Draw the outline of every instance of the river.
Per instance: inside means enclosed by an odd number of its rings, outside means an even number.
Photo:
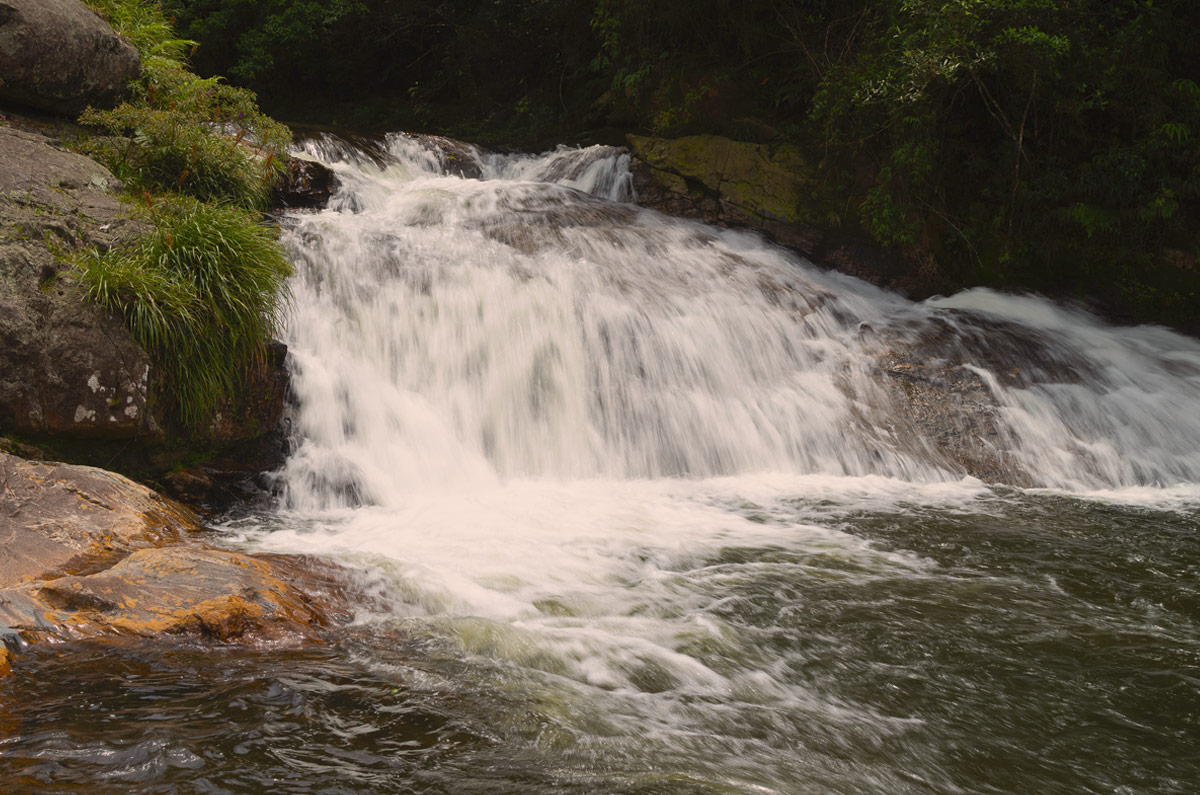
[[[1077,309],[983,290],[917,303],[813,266],[751,234],[715,229],[637,208],[623,152],[602,147],[529,156],[475,154],[464,164],[418,138],[396,135],[369,152],[329,138],[310,140],[307,153],[332,165],[341,185],[327,210],[290,214],[284,236],[297,264],[287,335],[295,374],[294,453],[276,477],[277,502],[225,517],[213,537],[240,549],[320,555],[349,567],[362,602],[357,616],[322,648],[119,642],[32,649],[0,695],[0,721],[22,722],[0,753],[20,763],[14,791],[548,793],[1180,793],[1200,791],[1200,342],[1160,328],[1113,328]]]

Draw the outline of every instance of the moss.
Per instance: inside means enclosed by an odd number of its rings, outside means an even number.
[[[630,135],[628,140],[635,153],[656,170],[656,177],[668,191],[684,194],[683,186],[695,185],[753,215],[763,219],[788,223],[813,223],[821,214],[812,201],[817,180],[815,168],[796,146],[788,144],[774,145],[736,141],[715,135],[698,135],[669,139]]]

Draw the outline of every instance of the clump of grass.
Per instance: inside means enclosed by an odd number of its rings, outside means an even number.
[[[148,0],[89,0],[89,5],[105,16],[113,27],[136,46],[142,58],[142,74],[132,87],[130,100],[109,111],[86,110],[79,121],[113,135],[81,141],[80,148],[100,160],[133,189],[182,192],[202,199],[232,202],[251,208],[264,208],[282,171],[291,138],[289,129],[259,111],[253,92],[224,84],[220,77],[200,78],[189,70],[186,59],[198,44],[175,36],[159,5]]]
[[[266,346],[279,327],[291,267],[273,232],[254,214],[237,206],[206,203],[184,196],[163,197],[138,209],[152,230],[129,245],[104,252],[89,250],[78,255],[79,279],[90,299],[122,317],[134,338],[151,356],[157,370],[156,395],[187,428],[198,429],[211,419],[221,401],[237,393],[251,375],[265,366]]]
[[[73,255],[82,287],[90,301],[122,317],[136,342],[151,356],[156,372],[154,388],[161,418],[175,420],[191,431],[201,431],[224,401],[237,395],[266,364],[266,345],[278,331],[291,267],[273,231],[256,211],[266,205],[292,139],[289,129],[258,111],[254,93],[192,74],[186,63],[197,43],[178,38],[155,0],[85,0],[139,49],[143,72],[131,87],[129,100],[106,112],[88,109],[79,120],[108,134],[81,140],[75,146],[102,161],[127,184],[135,212],[150,230],[132,242],[105,252],[92,249]]]

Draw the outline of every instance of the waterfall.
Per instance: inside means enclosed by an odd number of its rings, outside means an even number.
[[[288,328],[296,403],[296,449],[281,472],[279,505],[226,523],[226,538],[255,550],[309,554],[339,562],[358,601],[354,624],[334,631],[335,682],[283,672],[263,697],[272,716],[278,689],[321,714],[283,740],[300,746],[283,780],[356,791],[595,793],[886,793],[1191,791],[1195,694],[1196,605],[1197,513],[1200,502],[1200,343],[1159,328],[1114,328],[1078,309],[982,289],[919,303],[819,268],[755,236],[666,217],[636,206],[624,151],[602,147],[511,157],[431,137],[397,135],[351,147],[330,138],[309,142],[308,152],[333,166],[340,187],[326,210],[288,216],[284,234],[297,266]],[[273,746],[263,769],[278,781]]]
[[[370,156],[327,140],[310,143],[311,153],[330,159],[341,186],[326,212],[294,215],[286,237],[298,263],[290,343],[295,353],[301,446],[285,473],[289,503],[295,507],[397,505],[413,491],[494,483],[514,478],[706,478],[764,472],[841,476],[875,475],[925,483],[978,474],[944,451],[946,439],[923,438],[931,423],[913,424],[912,394],[948,372],[973,381],[973,399],[965,403],[941,384],[928,398],[945,400],[932,424],[972,456],[1004,461],[997,478],[1028,485],[1080,490],[1172,485],[1200,480],[1200,343],[1159,328],[1111,328],[1080,311],[1060,308],[1043,300],[979,290],[918,304],[812,265],[756,237],[666,217],[632,205],[627,153],[608,147],[564,149],[542,156],[504,156],[465,150],[452,159],[425,139],[395,135]],[[900,356],[908,372],[880,367]]]

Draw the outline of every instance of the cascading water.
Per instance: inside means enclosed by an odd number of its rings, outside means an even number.
[[[225,663],[231,699],[274,717],[220,716],[230,748],[212,753],[199,776],[215,791],[251,791],[268,781],[327,791],[665,793],[1168,793],[1200,788],[1194,737],[1200,728],[1200,342],[1158,328],[1116,328],[1040,299],[976,291],[919,304],[811,266],[750,234],[723,231],[641,210],[633,202],[626,154],[603,146],[530,157],[490,155],[395,135],[368,153],[322,138],[307,150],[333,166],[341,186],[327,210],[290,216],[284,236],[297,264],[289,329],[296,397],[296,450],[279,476],[279,508],[228,522],[226,538],[254,549],[325,555],[353,569],[371,599],[334,652],[282,663]]]
[[[880,377],[878,357],[899,350],[958,359],[989,387],[1000,439],[1015,457],[1016,472],[1033,485],[1078,489],[1193,484],[1200,478],[1200,344],[1158,328],[1114,329],[1040,300],[976,291],[918,306],[837,275],[823,274],[755,238],[673,220],[632,206],[626,155],[611,149],[563,150],[544,157],[478,156],[479,180],[447,176],[436,150],[406,137],[392,138],[390,158],[382,167],[351,158],[336,165],[343,187],[327,213],[297,217],[290,238],[299,263],[292,341],[297,354],[303,447],[285,476],[292,508],[368,503],[392,506],[414,491],[519,478],[691,478],[769,472],[803,475],[878,475],[922,483],[960,479],[965,473],[940,457],[927,439],[901,437],[895,430],[911,406]],[[937,333],[951,339],[932,355],[924,341]],[[1015,381],[1007,375],[1033,366],[1045,370]]]

